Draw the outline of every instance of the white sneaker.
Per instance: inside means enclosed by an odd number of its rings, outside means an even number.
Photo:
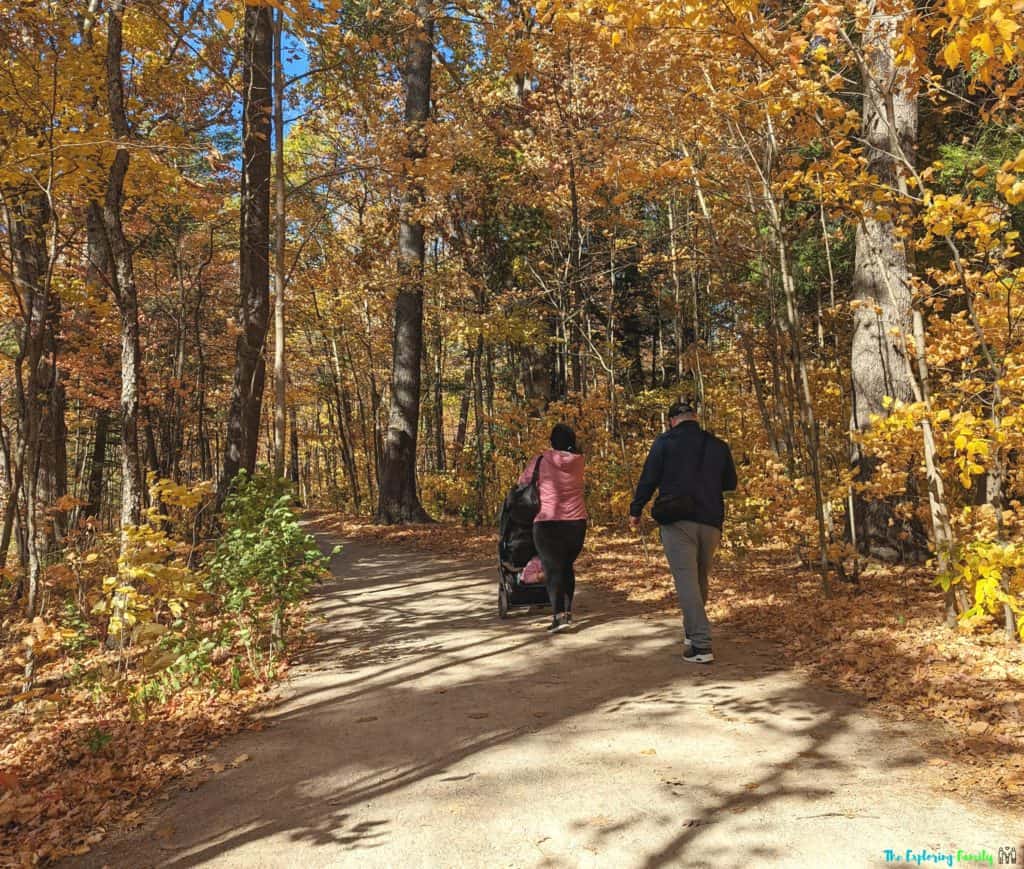
[[[564,617],[554,616],[551,623],[547,629],[549,633],[556,633],[571,629],[571,625]]]
[[[692,642],[689,637],[684,636],[684,654],[689,652],[692,647]]]
[[[684,652],[683,661],[689,663],[708,664],[713,663],[715,659],[711,649],[699,650],[691,646],[688,652]]]

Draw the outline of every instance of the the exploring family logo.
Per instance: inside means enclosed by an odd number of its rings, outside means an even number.
[[[920,865],[943,865],[951,867],[955,865],[983,864],[996,865],[994,855],[983,848],[979,851],[967,851],[962,849],[943,851],[928,849],[908,849],[903,850],[885,849],[882,854],[886,862]],[[998,865],[1017,865],[1017,849],[1013,847],[1000,847],[998,851]]]

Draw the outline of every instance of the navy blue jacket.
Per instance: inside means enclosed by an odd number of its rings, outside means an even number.
[[[692,496],[698,505],[694,521],[721,529],[724,521],[724,505],[723,492],[736,490],[737,482],[736,471],[729,447],[724,441],[702,430],[696,421],[687,421],[678,424],[656,438],[647,458],[630,507],[630,515],[637,518],[656,490],[666,497]],[[699,465],[703,438],[707,438],[703,462]]]

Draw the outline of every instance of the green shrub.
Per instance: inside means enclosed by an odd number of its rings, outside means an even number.
[[[239,474],[223,506],[223,534],[209,563],[208,591],[218,597],[224,610],[234,615],[237,635],[246,648],[251,666],[255,669],[260,650],[267,648],[275,650],[282,646],[289,611],[306,593],[312,584],[326,572],[330,556],[322,554],[313,536],[304,531],[291,507],[292,496],[286,483],[268,477]]]
[[[67,597],[64,601],[58,616],[58,623],[62,630],[61,634],[63,647],[70,656],[76,658],[81,657],[89,649],[98,644],[91,631],[91,626],[87,618],[75,600]]]

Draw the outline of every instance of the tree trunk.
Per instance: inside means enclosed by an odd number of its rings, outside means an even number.
[[[95,293],[98,298],[106,299],[113,285],[110,255],[101,205],[90,202],[86,208],[87,260],[86,269],[86,283],[91,293]],[[96,410],[93,447],[88,467],[85,496],[86,503],[76,517],[76,522],[80,519],[99,519],[102,507],[108,437],[112,420],[111,412],[104,406]],[[113,367],[115,363],[114,355],[105,348],[102,362]]]
[[[146,407],[143,414],[143,424],[141,434],[144,439],[144,452],[144,469],[158,477],[167,476],[162,469],[168,464],[167,457],[162,461],[157,444],[156,429],[153,423],[152,407]],[[144,504],[147,499],[144,492]]]
[[[41,427],[45,399],[42,378],[47,329],[52,322],[49,312],[50,299],[49,256],[47,241],[52,221],[51,209],[46,194],[20,194],[16,201],[7,203],[13,273],[23,313],[18,353],[14,364],[15,393],[19,421],[13,486],[5,520],[5,528],[17,518],[17,493],[23,491],[25,509],[19,529],[25,536],[23,549],[28,570],[25,591],[25,615],[33,619],[38,609],[42,563],[38,508],[38,468],[41,450]],[[31,683],[33,660],[26,666],[26,681]]]
[[[142,386],[138,299],[134,271],[133,253],[124,233],[122,221],[125,182],[130,160],[128,145],[130,134],[126,113],[122,61],[122,47],[124,0],[112,0],[108,8],[108,29],[105,64],[108,112],[117,149],[109,171],[102,210],[96,201],[89,202],[94,221],[103,227],[104,259],[109,267],[109,284],[120,314],[121,326],[121,392],[120,401],[122,469],[121,492],[121,547],[127,545],[127,528],[141,524],[144,480],[139,442],[140,393]],[[112,620],[120,618],[126,600],[118,594],[113,601]],[[108,643],[115,646],[123,642],[123,631],[110,631]]]
[[[107,411],[102,409],[97,412],[93,448],[88,479],[86,504],[81,514],[83,518],[95,518],[99,516],[102,504],[103,485],[105,468],[107,445],[107,436],[111,417]]]
[[[537,343],[521,344],[519,348],[520,368],[525,400],[530,406],[531,410],[541,411],[545,410],[555,394],[553,388],[557,379],[555,373],[555,354],[551,338],[553,334],[552,319],[548,316],[540,320],[544,327],[542,336]]]
[[[473,367],[473,405],[475,425],[475,449],[477,469],[477,501],[476,524],[481,525],[484,519],[486,496],[487,476],[485,444],[483,367],[484,347],[483,334],[478,334]]]
[[[287,377],[285,353],[285,302],[286,268],[285,254],[286,240],[286,198],[284,148],[284,110],[285,82],[282,58],[283,23],[284,11],[279,9],[276,16],[274,34],[274,130],[275,152],[275,246],[274,369],[274,459],[275,477],[279,479],[285,476],[286,425],[286,387]]]
[[[128,526],[140,524],[143,503],[143,476],[139,442],[139,396],[141,385],[141,360],[137,295],[132,251],[124,234],[122,220],[125,181],[130,161],[127,145],[130,133],[126,114],[122,62],[122,40],[124,0],[113,0],[108,7],[108,35],[105,61],[108,111],[113,132],[118,145],[108,176],[107,187],[101,213],[110,285],[119,310],[121,322],[121,394],[120,401],[122,472],[121,493],[121,526],[123,535]],[[89,206],[94,212],[100,207],[93,201]]]
[[[672,279],[673,293],[673,320],[675,343],[675,354],[676,382],[682,382],[684,371],[684,353],[685,341],[684,310],[682,300],[682,291],[678,265],[678,253],[676,239],[675,210],[673,198],[669,198],[667,206],[667,213],[669,237],[670,271]]]
[[[240,203],[240,288],[235,372],[227,429],[223,469],[218,498],[223,501],[236,474],[241,468],[251,474],[255,470],[266,365],[264,347],[269,324],[270,197],[273,33],[274,29],[272,9],[269,5],[256,6],[246,4],[242,53],[243,105],[241,198]]]
[[[18,500],[20,496],[20,476],[16,476],[12,483],[12,487],[8,495],[4,510],[2,537],[0,541],[0,570],[6,567],[7,557],[13,535],[17,513]],[[20,590],[18,590],[14,600],[20,597]],[[16,468],[16,475],[20,475],[20,468]]]
[[[784,301],[785,318],[790,341],[790,358],[792,365],[793,389],[796,396],[810,465],[815,503],[819,567],[823,591],[826,597],[832,596],[828,550],[828,545],[831,528],[830,514],[825,500],[822,479],[819,428],[815,413],[811,388],[802,348],[802,331],[796,286],[790,265],[790,255],[783,228],[783,215],[771,186],[770,169],[762,174],[763,194],[778,258]],[[778,152],[771,120],[769,115],[765,120],[770,156]]]
[[[150,407],[146,411],[147,465],[161,477],[181,482],[180,464],[186,440],[184,376],[188,335],[189,292],[188,287],[184,227],[178,226],[172,249],[171,267],[178,289],[178,304],[174,314],[173,375],[164,379],[164,404],[154,419]]]
[[[390,417],[384,457],[377,515],[378,521],[389,524],[430,520],[419,501],[416,477],[417,442],[419,419],[421,369],[423,350],[423,311],[424,227],[415,214],[424,199],[422,182],[416,179],[413,163],[426,155],[425,121],[429,118],[434,24],[430,0],[414,0],[417,24],[410,32],[405,76],[406,92],[405,118],[408,132],[406,155],[409,162],[401,206],[398,244],[400,289],[395,303]]]
[[[764,393],[764,389],[757,369],[751,336],[745,332],[741,337],[745,359],[757,402],[759,412],[764,430],[768,439],[770,449],[775,456],[779,457],[781,453],[773,422],[769,413]]]
[[[360,373],[353,359],[349,340],[344,340],[342,346],[345,352],[344,358],[347,370],[351,376],[355,392],[356,410],[359,423],[359,428],[364,446],[364,469],[367,491],[367,499],[372,505],[376,503],[375,484],[377,477],[375,424],[368,417],[360,381]],[[371,379],[371,402],[373,392]]]
[[[357,514],[361,512],[361,495],[358,479],[358,470],[355,457],[355,438],[352,432],[352,420],[351,403],[348,389],[344,382],[340,362],[337,339],[330,338],[330,356],[332,364],[331,375],[336,411],[338,418],[337,430],[342,458],[353,500],[353,504]]]
[[[868,429],[871,415],[888,416],[885,398],[909,402],[915,397],[903,338],[912,328],[910,274],[907,252],[892,222],[878,220],[869,214],[862,217],[856,229],[853,292],[856,301],[851,350],[852,402],[850,428],[854,433]],[[893,131],[906,154],[914,154],[917,132],[917,102],[909,76],[896,68],[891,43],[899,31],[899,17],[875,0],[871,5],[871,18],[863,34],[864,68],[863,138],[867,143],[868,168],[883,189],[897,190],[900,167],[889,142]],[[858,539],[865,548],[888,543],[894,531],[888,527],[891,510],[880,504],[868,504],[857,498]],[[853,457],[860,479],[869,479],[875,461],[855,447]],[[890,132],[886,106],[892,104],[895,129]]]
[[[202,329],[202,316],[204,300],[203,270],[212,261],[214,253],[214,235],[211,227],[207,257],[197,276],[195,304],[192,311],[192,325],[193,339],[196,357],[196,387],[195,391],[196,435],[199,453],[200,477],[204,480],[212,480],[214,473],[214,457],[216,453],[211,450],[210,440],[206,424],[206,390],[207,378],[205,352],[203,348],[204,340]]]
[[[444,426],[444,400],[443,387],[445,350],[444,345],[444,336],[441,312],[444,306],[439,300],[435,339],[433,384],[434,390],[433,401],[434,418],[433,422],[437,471],[445,472],[447,468],[446,449]]]
[[[61,303],[58,294],[50,294],[47,313],[48,321],[45,328],[39,399],[41,404],[40,449],[38,468],[39,479],[38,484],[40,501],[52,511],[52,520],[46,523],[43,542],[44,550],[48,556],[56,552],[67,532],[68,515],[65,510],[54,509],[53,505],[68,493],[66,405],[66,397],[61,370],[58,364],[58,349],[61,330]]]
[[[909,281],[911,269],[907,251],[893,224],[862,214],[856,236],[854,287],[856,299],[862,303],[855,314],[851,367],[853,383],[852,430],[868,427],[870,413],[887,413],[881,401],[885,394],[899,400],[920,402],[930,411],[930,402],[923,316],[913,306]],[[910,69],[900,69],[895,62],[893,44],[909,8],[881,8],[873,2],[863,38],[861,70],[864,81],[863,136],[868,145],[868,167],[881,186],[897,191],[904,202],[908,197],[907,175],[914,170],[918,121],[916,83]],[[928,413],[920,421],[937,568],[941,576],[948,569],[953,540],[943,481],[936,465],[936,445]],[[877,538],[890,523],[891,510],[862,509],[861,533]],[[959,603],[957,587],[951,585],[946,594],[946,623],[955,624]],[[871,457],[853,455],[862,477],[871,473]]]
[[[582,392],[583,370],[581,351],[581,342],[578,334],[580,319],[578,315],[583,303],[584,293],[581,286],[582,231],[576,173],[576,162],[572,149],[569,156],[569,181],[571,212],[571,223],[567,299],[570,322],[564,326],[565,351],[569,361],[568,374],[571,378],[571,392],[578,393]]]
[[[289,476],[290,480],[295,487],[297,494],[300,480],[299,471],[299,443],[297,423],[297,413],[296,409],[293,405],[290,409],[290,467]]]
[[[467,436],[469,412],[472,395],[473,378],[475,351],[471,348],[467,353],[467,361],[460,400],[460,409],[453,449],[452,467],[456,469],[460,466]]]

